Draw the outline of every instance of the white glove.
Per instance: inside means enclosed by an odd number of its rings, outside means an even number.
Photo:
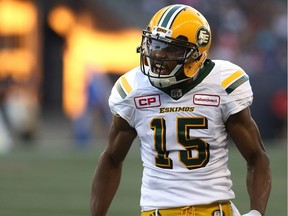
[[[262,216],[261,213],[256,210],[251,210],[251,211],[241,216]]]

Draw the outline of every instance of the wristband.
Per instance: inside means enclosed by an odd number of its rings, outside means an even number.
[[[262,216],[260,212],[256,210],[252,210],[246,214],[242,215],[245,216]]]

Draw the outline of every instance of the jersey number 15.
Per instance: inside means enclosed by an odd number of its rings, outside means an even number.
[[[188,169],[195,169],[203,167],[209,162],[209,144],[200,138],[190,138],[189,133],[190,129],[207,129],[208,127],[207,119],[204,117],[180,117],[176,119],[177,121],[176,131],[178,143],[183,146],[186,150],[180,150],[178,154],[180,162]],[[154,131],[154,144],[157,154],[155,158],[155,165],[158,167],[168,169],[173,169],[173,162],[171,158],[169,158],[169,151],[166,150],[166,124],[165,119],[161,118],[153,118],[150,124],[151,129]],[[196,152],[195,156],[192,155],[192,151]]]

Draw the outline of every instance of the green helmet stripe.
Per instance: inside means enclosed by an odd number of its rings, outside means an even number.
[[[173,22],[173,21],[179,13],[179,12],[185,8],[185,6],[183,5],[177,5],[173,6],[167,9],[163,15],[164,16],[160,19],[159,26],[166,28],[170,28]]]

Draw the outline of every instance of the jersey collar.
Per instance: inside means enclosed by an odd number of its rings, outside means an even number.
[[[209,59],[207,59],[204,63],[204,65],[200,70],[198,75],[196,79],[194,80],[191,79],[181,83],[181,89],[173,88],[170,87],[161,89],[159,87],[159,89],[167,94],[172,98],[175,100],[177,100],[179,99],[192,89],[195,87],[204,80],[205,77],[211,72],[215,65],[215,63]]]

